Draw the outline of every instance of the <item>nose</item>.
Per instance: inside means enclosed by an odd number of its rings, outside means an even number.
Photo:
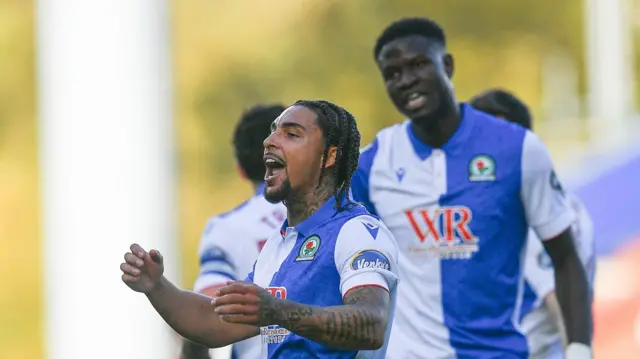
[[[275,136],[276,132],[274,131],[263,141],[263,145],[265,149],[268,149],[276,147],[275,142]]]
[[[409,70],[405,70],[401,72],[401,75],[397,85],[399,88],[404,89],[412,87],[416,83],[418,79],[413,72]]]

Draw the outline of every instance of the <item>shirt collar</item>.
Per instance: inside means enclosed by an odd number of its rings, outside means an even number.
[[[441,149],[449,153],[455,152],[459,149],[464,148],[465,142],[468,137],[473,124],[473,120],[478,112],[473,107],[466,103],[460,103],[459,105],[461,120],[456,130],[449,140],[443,145]],[[421,142],[420,141],[415,134],[411,122],[409,122],[408,129],[407,128],[410,141],[415,151],[419,156],[424,158],[428,157],[432,150],[431,147]]]
[[[335,216],[341,209],[337,209],[335,196],[331,196],[320,208],[309,217],[294,227],[296,231],[304,236],[308,235],[312,230],[325,223]],[[286,219],[281,228],[281,234],[284,236],[288,227],[288,219]],[[347,195],[342,195],[341,202],[343,208],[348,205],[347,202]]]

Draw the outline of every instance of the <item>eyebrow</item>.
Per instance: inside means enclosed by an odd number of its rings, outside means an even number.
[[[277,126],[275,121],[274,121],[271,126],[271,129],[274,130],[279,126],[279,127],[284,128],[290,128],[292,127],[300,129],[304,131],[306,131],[306,128],[302,125],[298,123],[294,122],[280,122]]]

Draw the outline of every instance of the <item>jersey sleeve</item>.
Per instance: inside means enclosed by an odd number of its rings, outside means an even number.
[[[224,223],[213,219],[207,225],[203,233],[200,241],[199,250],[200,271],[194,285],[194,291],[198,292],[210,287],[224,284],[229,280],[237,280],[236,276],[237,254],[234,249],[233,242],[229,239],[234,237],[232,233],[227,229]]]
[[[575,220],[575,216],[554,169],[548,150],[541,140],[531,131],[527,131],[524,140],[522,152],[522,170],[521,199],[523,204],[527,222],[541,240],[550,240],[571,226]]]
[[[398,251],[396,243],[390,231],[378,220],[368,215],[364,215],[352,219],[345,223],[341,229],[337,239],[334,257],[337,269],[340,275],[340,289],[343,296],[352,289],[364,286],[378,286],[392,292],[398,284],[397,270],[398,264]]]
[[[370,199],[369,190],[369,182],[370,174],[374,159],[378,149],[378,142],[376,138],[373,143],[361,149],[358,166],[351,180],[351,194],[354,200],[360,203],[372,214],[377,214],[375,207]]]
[[[555,280],[553,268],[551,260],[543,246],[541,241],[537,237],[533,230],[530,230],[527,243],[524,272],[525,279],[537,297],[536,307],[550,293],[555,290]]]

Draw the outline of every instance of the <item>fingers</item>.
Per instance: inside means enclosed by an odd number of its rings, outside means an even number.
[[[124,255],[124,257],[126,264],[140,268],[144,265],[144,261],[131,252],[129,252]]]
[[[220,306],[215,308],[216,313],[221,316],[228,315],[257,315],[258,311],[258,306],[254,305],[231,304],[227,305]]]
[[[149,254],[152,260],[161,265],[163,264],[163,258],[159,251],[155,249],[153,249],[149,251]]]
[[[139,245],[135,243],[130,246],[130,251],[140,258],[144,258],[146,251]]]
[[[127,275],[136,277],[140,275],[141,271],[137,268],[136,267],[126,263],[121,263],[120,268],[123,273],[123,275]]]
[[[127,283],[136,282],[139,278],[139,277],[128,275],[130,274],[123,274],[121,277],[123,281],[123,282]]]
[[[252,291],[253,284],[243,282],[239,281],[231,281],[226,283],[229,284],[217,290],[217,296],[219,297],[224,295],[233,294],[244,294],[251,293]]]
[[[223,315],[219,315],[220,319],[225,322],[229,323],[244,324],[254,325],[259,323],[259,315],[232,314],[225,314]]]
[[[259,301],[257,297],[252,295],[238,294],[228,294],[214,298],[213,297],[212,304],[216,307],[220,307],[226,305],[240,304],[241,305],[253,305],[258,303]]]

